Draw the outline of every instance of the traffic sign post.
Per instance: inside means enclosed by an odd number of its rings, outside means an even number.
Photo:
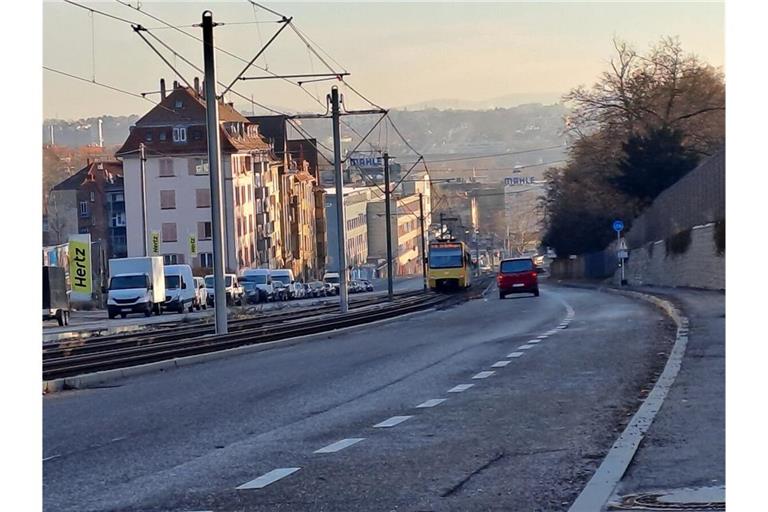
[[[625,262],[628,257],[628,249],[624,240],[620,235],[624,228],[624,222],[618,219],[613,221],[612,226],[617,235],[617,255],[619,262],[619,266],[621,270],[621,280],[620,282],[621,286],[625,286],[627,282],[625,278]]]

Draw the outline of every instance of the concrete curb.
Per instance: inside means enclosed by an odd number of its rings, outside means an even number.
[[[82,389],[98,386],[129,377],[202,363],[244,354],[254,353],[271,349],[278,345],[291,346],[311,337],[326,336],[331,333],[337,333],[361,327],[370,326],[403,319],[408,317],[433,311],[435,307],[425,309],[389,318],[328,331],[233,348],[219,351],[182,357],[119,369],[108,370],[47,381],[43,381],[43,394],[52,393],[73,389]]]
[[[594,289],[618,294],[652,303],[664,311],[677,325],[676,339],[662,373],[659,377],[648,395],[613,445],[588,483],[568,510],[572,512],[595,512],[602,511],[614,495],[615,490],[630,464],[635,454],[663,403],[679,372],[688,342],[688,319],[669,301],[647,293],[601,286],[573,286],[571,287]]]

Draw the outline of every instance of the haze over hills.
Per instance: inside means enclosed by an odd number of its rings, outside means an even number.
[[[399,110],[424,110],[429,109],[452,110],[489,110],[499,108],[511,108],[526,104],[537,104],[547,105],[559,103],[563,93],[555,92],[543,92],[541,93],[515,93],[488,99],[480,100],[454,99],[437,99],[414,103],[398,107]]]

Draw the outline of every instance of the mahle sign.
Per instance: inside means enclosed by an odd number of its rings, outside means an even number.
[[[536,179],[531,176],[526,177],[506,177],[504,180],[504,186],[514,186],[531,185],[536,184]]]
[[[373,153],[356,152],[349,155],[349,164],[351,167],[368,170],[383,170],[384,166],[384,161],[381,155]]]

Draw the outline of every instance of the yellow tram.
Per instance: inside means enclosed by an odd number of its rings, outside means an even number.
[[[460,241],[452,241],[438,240],[429,243],[428,268],[428,280],[429,288],[433,290],[459,289],[468,288],[471,284],[473,270],[471,256],[466,244]]]

